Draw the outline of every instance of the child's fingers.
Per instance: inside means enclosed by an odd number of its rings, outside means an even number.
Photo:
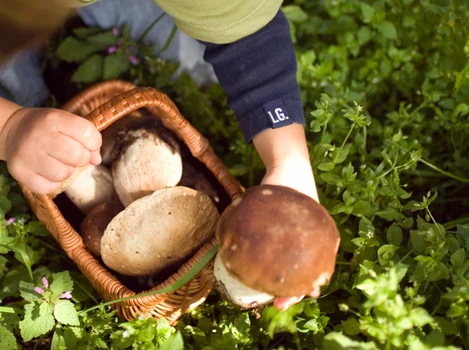
[[[317,287],[308,295],[313,298],[318,298],[320,295],[321,291],[320,287]]]
[[[42,176],[30,170],[26,169],[22,172],[25,181],[21,181],[26,187],[34,193],[40,195],[46,195],[54,192],[59,189],[62,183],[60,182],[53,182],[48,180]]]
[[[62,134],[56,134],[51,141],[47,148],[46,153],[60,162],[70,166],[77,167],[87,166],[90,162],[90,151],[77,141],[70,137],[66,136]]]
[[[291,306],[297,303],[302,300],[305,297],[302,295],[303,296],[293,297],[279,297],[275,298],[274,302],[274,306],[280,310],[284,310],[283,311],[287,309]]]
[[[74,171],[74,167],[63,163],[56,159],[44,153],[44,156],[38,158],[34,171],[39,175],[43,177],[47,180],[53,182],[60,182],[64,181],[70,177]]]
[[[84,147],[91,152],[99,150],[101,146],[102,142],[102,135],[91,122],[84,118],[67,113],[73,117],[71,118],[64,118],[59,121],[56,125],[57,131],[65,135],[70,137],[80,143]]]
[[[95,151],[90,153],[90,163],[94,165],[98,165],[102,162],[102,158],[100,153],[99,151]]]

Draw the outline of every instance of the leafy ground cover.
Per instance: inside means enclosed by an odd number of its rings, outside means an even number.
[[[322,1],[297,0],[284,2],[284,10],[291,22],[298,58],[298,80],[301,84],[307,119],[307,136],[322,204],[331,212],[340,229],[342,241],[334,277],[317,300],[307,299],[284,312],[268,307],[258,311],[243,312],[220,299],[215,291],[200,308],[184,316],[174,328],[164,320],[138,320],[123,322],[107,307],[88,309],[100,303],[92,289],[29,210],[19,189],[3,165],[0,178],[0,209],[6,217],[0,223],[0,276],[1,280],[0,349],[50,349],[183,349],[461,349],[469,347],[469,227],[468,201],[469,139],[469,85],[467,80],[469,49],[469,9],[466,1],[390,0],[326,0]],[[153,86],[165,92],[175,101],[185,117],[210,140],[218,154],[245,186],[257,184],[263,176],[263,166],[253,147],[244,144],[233,114],[226,106],[224,95],[219,86],[198,87],[186,76],[170,79],[177,66],[158,57],[142,41],[130,42],[127,28],[103,30],[75,25],[65,28],[47,47],[44,73],[53,91],[50,105],[57,106],[93,82],[120,77],[144,86]]]

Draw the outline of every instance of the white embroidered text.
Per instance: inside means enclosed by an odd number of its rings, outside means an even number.
[[[277,108],[273,111],[275,112],[275,116],[271,111],[268,111],[270,118],[274,124],[284,120],[289,119],[283,112],[284,111],[280,108]]]

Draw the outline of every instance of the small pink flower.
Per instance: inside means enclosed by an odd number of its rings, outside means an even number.
[[[116,44],[119,46],[121,46],[123,42],[120,38],[119,40],[117,40]]]
[[[42,282],[46,290],[47,290],[49,285],[48,281],[46,277],[43,277],[42,280]]]
[[[111,54],[116,52],[117,51],[117,47],[116,46],[112,46],[108,48],[108,53]]]
[[[13,218],[9,218],[7,221],[7,225],[9,225],[13,223],[13,221],[14,223],[16,219],[12,217]]]
[[[44,292],[44,290],[43,289],[39,287],[35,287],[34,290],[35,291],[39,294],[43,294]]]
[[[63,298],[67,299],[71,299],[72,297],[72,296],[70,291],[67,291],[65,292],[59,296],[60,299],[64,299]]]
[[[135,47],[134,46],[130,46],[129,49],[132,53],[135,49]]]
[[[138,60],[135,56],[131,55],[129,56],[129,60],[132,64],[136,65],[138,64]]]
[[[113,31],[114,36],[117,36],[115,37],[119,36],[119,32],[120,33],[118,28],[113,28],[112,33]]]

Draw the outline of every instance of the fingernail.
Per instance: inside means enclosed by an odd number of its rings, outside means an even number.
[[[315,289],[310,295],[313,298],[318,298],[320,295],[320,288]]]
[[[94,163],[96,165],[100,164],[102,161],[102,157],[99,151],[95,151],[91,153],[90,163]]]

